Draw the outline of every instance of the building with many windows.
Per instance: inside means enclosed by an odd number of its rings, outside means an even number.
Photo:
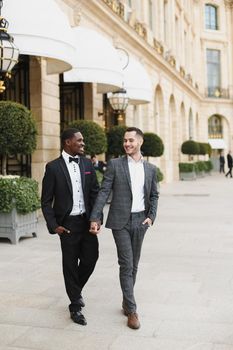
[[[45,163],[57,156],[60,152],[60,132],[72,119],[86,119],[93,120],[106,128],[123,122],[128,126],[138,126],[145,132],[150,131],[160,135],[166,148],[164,154],[160,159],[150,159],[161,168],[167,182],[178,179],[178,162],[187,159],[181,152],[181,144],[189,139],[201,142],[210,142],[213,149],[212,159],[216,162],[220,150],[226,151],[233,148],[233,0],[85,0],[22,0],[18,2],[6,0],[1,12],[10,22],[9,31],[14,37],[21,54],[19,62],[15,67],[6,91],[0,98],[15,100],[24,104],[32,110],[36,119],[38,130],[38,147],[32,158],[26,157],[8,158],[8,167],[11,172],[19,171],[23,174],[30,174],[40,181],[43,175]],[[126,89],[129,97],[129,105],[124,114],[116,115],[109,105],[108,94],[123,87]]]

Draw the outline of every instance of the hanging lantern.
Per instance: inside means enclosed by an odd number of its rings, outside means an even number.
[[[3,17],[1,15],[1,9],[3,4],[3,0],[0,0],[0,93],[5,91],[4,81],[5,79],[10,77],[10,73],[15,64],[18,62],[19,51],[17,47],[15,46],[13,37],[8,33],[7,32],[7,31],[9,24],[7,20]]]

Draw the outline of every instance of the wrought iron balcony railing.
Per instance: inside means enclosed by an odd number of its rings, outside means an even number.
[[[208,87],[206,90],[206,97],[215,98],[224,98],[228,99],[229,97],[229,89],[225,89],[218,87]]]

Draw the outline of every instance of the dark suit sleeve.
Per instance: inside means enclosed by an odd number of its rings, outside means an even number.
[[[153,167],[153,172],[151,188],[150,195],[150,203],[149,212],[147,216],[152,220],[152,223],[154,223],[156,217],[157,211],[158,202],[159,194],[157,188],[156,167]]]
[[[111,159],[108,163],[106,171],[105,171],[101,187],[96,200],[92,211],[90,217],[90,221],[101,221],[103,209],[107,201],[112,189],[114,178],[114,168]]]
[[[54,172],[52,168],[49,164],[47,164],[44,176],[42,183],[41,207],[44,216],[50,233],[55,234],[55,229],[60,225],[58,225],[56,220],[54,211],[52,206],[54,198],[55,176]]]

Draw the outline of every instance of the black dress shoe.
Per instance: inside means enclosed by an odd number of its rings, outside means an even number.
[[[87,325],[87,322],[84,316],[81,312],[82,311],[71,311],[70,314],[70,316],[73,321],[73,322],[77,323],[81,325]]]
[[[80,298],[78,300],[78,305],[80,305],[80,307],[85,307],[85,303],[83,298],[81,295]]]

